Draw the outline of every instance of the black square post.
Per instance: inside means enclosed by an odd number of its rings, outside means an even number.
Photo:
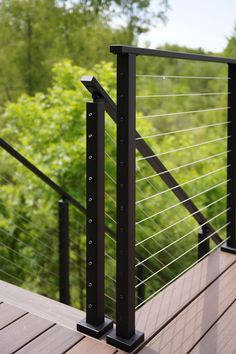
[[[69,263],[69,205],[67,200],[62,198],[58,203],[59,211],[59,290],[60,302],[69,305],[70,303],[70,293],[69,270],[70,272]]]
[[[114,50],[117,55],[117,236],[116,251],[117,263],[116,286],[116,330],[107,336],[107,343],[127,352],[133,351],[144,339],[144,334],[135,330],[135,177],[136,141],[135,137],[136,127],[136,56],[133,54],[126,54],[118,53]]]
[[[229,151],[227,157],[227,181],[227,194],[229,194],[227,198],[227,224],[228,222],[227,231],[227,236],[228,238],[226,244],[223,245],[221,249],[226,252],[232,253],[236,254],[236,64],[228,64],[228,149]]]
[[[208,228],[207,226],[203,226],[201,232],[199,232],[198,237],[198,260],[200,260],[210,252],[210,240],[209,235],[210,237],[211,232]]]
[[[104,317],[104,227],[104,126],[105,104],[104,102],[87,103],[87,116],[86,120],[87,126],[87,171],[86,169],[87,187],[86,195],[87,201],[87,224],[86,231],[87,235],[86,274],[86,318],[77,324],[77,330],[91,336],[98,338],[105,334],[109,330],[113,327],[113,322]]]

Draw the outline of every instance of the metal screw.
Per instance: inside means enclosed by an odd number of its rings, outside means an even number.
[[[87,180],[92,181],[93,178],[91,176],[87,178],[89,179]]]
[[[88,264],[90,266],[92,266],[93,262],[92,264],[92,261],[89,261]]]
[[[92,287],[92,283],[91,282],[87,284],[89,285],[87,286]]]
[[[93,117],[91,116],[94,114],[90,113],[88,115],[89,117]]]
[[[89,240],[88,243],[90,245],[92,245],[93,241],[91,240]]]
[[[91,197],[89,197],[88,200],[90,202],[92,202],[93,198]]]
[[[93,157],[92,155],[88,155],[90,156],[87,158],[91,160]]]
[[[93,219],[89,219],[88,222],[91,224],[93,221]]]
[[[92,309],[93,305],[92,307],[92,304],[89,304],[88,307],[90,309]]]
[[[88,138],[91,139],[93,135],[91,133],[90,135],[89,133]]]

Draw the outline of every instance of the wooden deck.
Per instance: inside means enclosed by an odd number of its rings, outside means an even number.
[[[83,335],[76,331],[76,323],[86,315],[83,312],[55,301],[33,293],[4,282],[0,280],[0,354],[18,353],[23,354],[60,354],[64,353],[73,354],[111,354],[118,353],[118,350],[102,342]]]
[[[166,289],[143,306],[136,314],[136,328],[145,333],[145,343],[135,351],[144,354],[183,354],[187,353],[202,354],[236,354],[236,256],[222,252],[218,250],[192,268]],[[84,317],[84,313],[78,310],[41,296],[0,281],[0,353],[56,354],[66,353],[71,354],[111,354],[123,352],[106,344],[104,338],[99,341],[83,335],[75,330],[77,322]]]
[[[164,291],[150,301],[137,312],[137,328],[145,333],[146,341],[145,346],[137,350],[142,354],[150,354],[154,353],[163,354],[182,354],[186,353],[211,354],[223,354],[236,353],[236,267],[236,256],[218,250],[203,260],[172,284]]]

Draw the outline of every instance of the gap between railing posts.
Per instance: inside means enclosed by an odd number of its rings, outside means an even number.
[[[231,253],[236,254],[236,64],[230,63],[228,65],[228,108],[228,144],[227,151],[228,149],[227,160],[227,195],[228,193],[227,202],[227,224],[228,222],[227,231],[227,242],[221,248],[223,251]]]
[[[112,345],[127,352],[133,351],[144,339],[144,334],[135,330],[135,203],[135,192],[136,128],[136,55],[132,54],[118,54],[114,51],[117,56],[117,208],[117,231],[116,254],[117,269],[116,278],[116,328],[107,337],[107,343]]]
[[[87,208],[86,221],[86,238],[87,236],[86,246],[86,318],[77,324],[77,330],[96,338],[100,337],[113,327],[113,322],[104,316],[104,237],[105,233],[104,214],[104,171],[105,147],[104,136],[105,102],[98,99],[94,98],[94,102],[87,102],[86,123],[86,204]]]

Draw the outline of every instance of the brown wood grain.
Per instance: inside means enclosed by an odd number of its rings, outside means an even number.
[[[118,350],[100,341],[92,339],[93,338],[86,337],[76,345],[68,351],[65,353],[70,354],[113,354],[118,352]]]
[[[55,325],[39,336],[21,349],[16,353],[23,354],[61,354],[63,353],[81,340],[84,337],[79,333],[66,328],[59,325]]]
[[[145,333],[145,339],[149,338],[160,330],[161,330],[163,326],[177,314],[186,306],[202,291],[212,282],[218,277],[232,264],[236,261],[236,256],[217,250],[197,264],[191,269],[184,274],[159,294],[148,302],[136,312],[136,325],[137,329]]]
[[[16,320],[22,316],[27,313],[27,312],[14,306],[4,303],[3,302],[0,306],[0,330],[11,323]]]
[[[0,331],[0,353],[3,354],[11,353],[17,350],[30,341],[54,325],[52,322],[43,319],[31,314],[27,314],[8,326],[4,328]]]
[[[198,341],[203,336],[204,336],[211,327],[230,305],[232,304],[236,297],[236,264],[234,264],[214,282],[172,321],[148,343],[146,347],[139,352],[143,354],[157,353],[162,354],[180,354],[187,353]],[[214,340],[211,345],[214,351]],[[209,354],[207,352],[200,354]]]
[[[236,353],[236,301],[226,312],[206,334],[198,344],[191,350],[191,354],[201,354],[205,353],[210,354],[231,354]]]
[[[3,281],[0,281],[0,301],[3,301],[20,308],[23,310],[44,318],[50,321],[55,322],[70,329],[75,330],[76,328],[76,323],[86,316],[84,312],[53,300],[18,287],[14,285],[7,283]]]

